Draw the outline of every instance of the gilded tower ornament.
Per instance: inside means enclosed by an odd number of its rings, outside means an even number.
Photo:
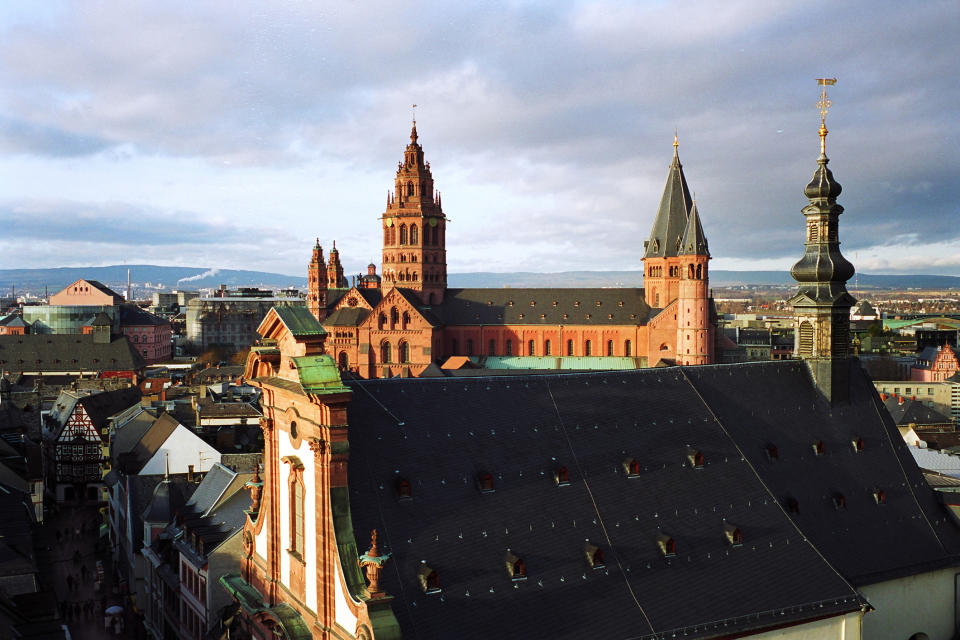
[[[817,78],[818,86],[821,86],[821,94],[820,99],[817,103],[817,107],[821,115],[821,125],[819,131],[821,150],[821,154],[825,155],[825,141],[828,131],[825,125],[825,118],[832,103],[827,96],[826,90],[827,86],[832,86],[836,84],[837,78]]]

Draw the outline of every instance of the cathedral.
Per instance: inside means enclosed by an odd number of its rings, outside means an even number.
[[[318,240],[308,267],[308,308],[328,333],[326,347],[341,370],[363,378],[415,377],[455,356],[513,363],[515,367],[573,368],[562,363],[568,357],[576,368],[640,368],[673,364],[696,365],[715,362],[716,316],[709,290],[707,241],[678,156],[676,138],[665,189],[643,255],[645,288],[451,288],[447,287],[446,216],[414,124],[382,216],[382,277],[371,263],[367,275],[357,276],[349,289],[335,244],[326,261]]]

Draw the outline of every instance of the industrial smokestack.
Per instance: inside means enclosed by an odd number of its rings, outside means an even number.
[[[131,300],[131,281],[130,270],[128,267],[127,272],[127,292],[126,298],[128,302]]]

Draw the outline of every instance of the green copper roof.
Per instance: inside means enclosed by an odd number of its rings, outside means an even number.
[[[326,335],[326,332],[316,318],[304,307],[298,307],[283,305],[272,307],[281,321],[293,336]]]
[[[265,613],[268,617],[277,623],[284,633],[284,637],[290,640],[311,640],[313,636],[309,627],[296,610],[284,603],[271,607],[264,602],[261,594],[256,588],[244,581],[239,574],[230,573],[222,576],[219,582],[240,605],[247,614]]]
[[[305,392],[309,394],[319,394],[349,392],[348,388],[343,385],[338,368],[332,357],[328,355],[320,355],[316,356],[304,356],[292,358],[300,379],[300,384]]]

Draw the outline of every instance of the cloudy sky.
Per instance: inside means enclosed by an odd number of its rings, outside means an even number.
[[[830,166],[843,186],[842,250],[862,272],[960,274],[960,77],[960,5],[956,1],[894,2],[489,2],[125,2],[8,0],[0,5],[0,268],[153,263],[303,273],[315,235],[326,247],[335,238],[349,273],[379,258],[379,217],[410,130],[411,103],[417,103],[418,131],[450,221],[447,246],[449,271],[637,269],[671,159],[674,128],[679,129],[680,155],[709,239],[715,269],[786,269],[802,254],[802,189],[814,171],[818,149],[817,76],[837,76],[828,117]]]

